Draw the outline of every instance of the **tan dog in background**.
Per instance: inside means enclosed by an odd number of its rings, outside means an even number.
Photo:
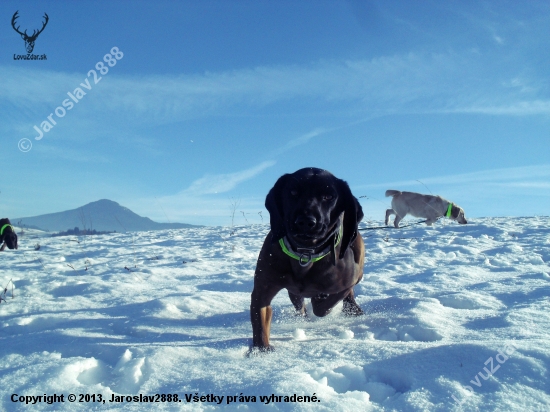
[[[426,224],[431,225],[439,218],[444,216],[456,221],[461,224],[467,224],[463,209],[449,201],[439,196],[427,195],[411,192],[392,190],[386,190],[385,197],[392,197],[391,205],[393,209],[386,209],[385,224],[388,225],[390,216],[395,214],[394,226],[399,229],[399,222],[408,214],[417,217],[426,219]]]

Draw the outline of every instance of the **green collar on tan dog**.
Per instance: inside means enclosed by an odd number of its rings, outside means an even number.
[[[448,208],[445,215],[444,216],[448,218],[452,217],[451,216],[451,213],[453,205],[453,203],[449,203]]]

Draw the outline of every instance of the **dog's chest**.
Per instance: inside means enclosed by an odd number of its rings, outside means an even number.
[[[346,283],[342,277],[342,269],[337,266],[315,263],[308,268],[298,267],[293,267],[292,274],[285,276],[284,280],[285,288],[291,292],[306,297],[311,297],[316,296],[320,293],[325,293],[329,294],[339,292],[342,288],[342,283]]]

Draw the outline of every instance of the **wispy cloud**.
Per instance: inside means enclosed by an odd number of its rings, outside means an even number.
[[[273,156],[277,156],[299,146],[306,144],[313,138],[324,134],[330,131],[322,128],[318,128],[314,130],[289,141],[283,146],[277,150],[273,152]]]
[[[237,197],[231,195],[231,191],[235,189],[241,184],[252,179],[276,163],[273,161],[266,161],[247,169],[231,173],[206,175],[196,180],[187,188],[175,194],[160,197],[150,198],[129,199],[125,202],[141,214],[158,221],[185,222],[185,223],[204,224],[205,221],[212,225],[230,225],[231,206],[232,198],[237,199],[238,205],[237,215],[240,219],[243,212],[248,216],[253,215],[255,219],[251,220],[255,223],[260,223],[261,217],[257,213],[263,210],[263,198]]]
[[[232,173],[213,175],[207,175],[193,182],[190,187],[184,190],[181,194],[198,196],[203,195],[225,193],[235,188],[239,184],[254,177],[266,169],[274,165],[276,161],[266,161],[254,167],[241,171]]]
[[[532,101],[520,101],[507,105],[506,104],[500,105],[484,104],[475,103],[468,107],[457,108],[450,110],[445,110],[445,112],[462,113],[474,113],[494,115],[501,115],[520,116],[529,115],[550,114],[550,100],[536,100]]]
[[[375,189],[380,188],[404,190],[411,190],[410,187],[416,187],[416,191],[422,191],[418,189],[422,184],[429,185],[434,185],[481,184],[505,182],[507,184],[536,184],[547,183],[550,179],[550,165],[537,165],[533,166],[494,169],[476,172],[441,176],[432,176],[418,177],[418,179],[373,184],[357,186],[356,189]]]
[[[200,75],[154,76],[125,76],[115,75],[92,87],[81,105],[106,116],[115,113],[125,119],[131,118],[137,123],[150,122],[163,123],[227,112],[228,107],[237,113],[295,99],[304,99],[309,106],[322,105],[334,106],[349,113],[384,113],[404,111],[449,112],[469,112],[518,115],[550,113],[550,100],[537,95],[537,91],[509,86],[518,80],[495,75],[495,62],[490,61],[491,57],[468,52],[463,53],[429,54],[410,53],[405,55],[388,56],[367,60],[353,60],[321,62],[305,66],[275,66]],[[11,80],[0,84],[0,104],[15,105],[42,120],[57,107],[66,96],[86,78],[86,74],[70,74],[30,69],[18,70],[0,66],[0,77]]]

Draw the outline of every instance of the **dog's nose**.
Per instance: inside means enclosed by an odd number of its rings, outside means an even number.
[[[301,229],[310,229],[314,228],[317,222],[314,216],[301,215],[296,219],[295,224]]]

